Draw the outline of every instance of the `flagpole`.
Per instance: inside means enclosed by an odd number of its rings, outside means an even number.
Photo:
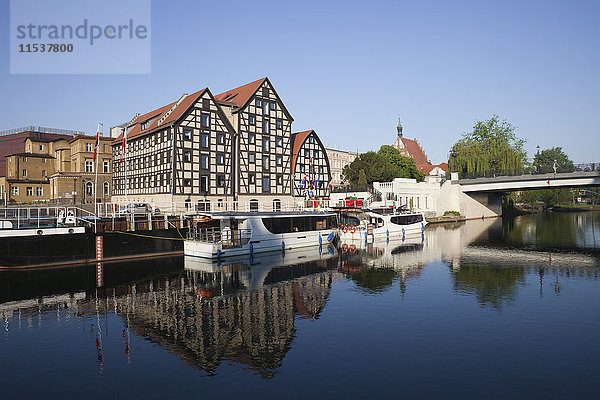
[[[94,197],[94,214],[97,218],[98,212],[97,194],[98,180],[98,156],[99,138],[101,127],[103,127],[103,123],[98,123],[94,152],[95,164],[95,174]],[[95,221],[95,230],[97,233],[97,221]]]

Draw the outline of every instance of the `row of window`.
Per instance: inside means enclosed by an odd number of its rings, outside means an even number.
[[[266,118],[262,121],[263,132],[265,133],[269,133],[270,127],[270,119]],[[253,115],[249,115],[249,120],[248,118],[249,125],[251,125],[255,126],[256,124],[256,117]],[[283,129],[282,128],[282,120],[280,119],[276,119],[275,122],[275,126],[277,130]]]
[[[12,186],[11,189],[11,193],[14,197],[19,195],[19,187],[17,186]],[[33,196],[34,188],[32,187],[26,187],[26,196]],[[43,187],[36,187],[36,196],[43,196]]]
[[[85,172],[94,172],[94,166],[95,162],[92,160],[85,160]],[[101,172],[107,173],[111,172],[110,171],[110,161],[103,161],[103,171]]]

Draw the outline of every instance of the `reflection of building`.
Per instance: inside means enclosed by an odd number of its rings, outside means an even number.
[[[449,172],[447,163],[442,163],[434,166],[428,159],[424,151],[417,141],[418,140],[413,140],[403,137],[403,128],[399,120],[397,128],[398,136],[393,146],[399,151],[401,155],[412,158],[414,160],[418,170],[422,172],[426,175],[444,175]]]
[[[292,176],[294,191],[294,195],[308,199],[322,199],[329,197],[329,186],[331,178],[329,162],[326,151],[321,141],[314,130],[310,130],[292,134]]]
[[[343,174],[343,170],[346,165],[350,165],[359,155],[359,153],[330,148],[326,148],[327,155],[329,160],[331,175],[331,187],[340,187],[344,181]]]
[[[62,133],[50,133],[47,128],[28,127],[26,131],[15,130],[3,135],[0,144],[0,169],[3,175],[0,179],[0,198],[9,202],[89,203],[93,203],[96,164],[93,159],[95,143],[95,136],[86,136],[73,131],[55,130]],[[97,153],[99,170],[98,179],[98,198],[105,200],[110,199],[111,172],[109,143],[112,139],[101,137]]]

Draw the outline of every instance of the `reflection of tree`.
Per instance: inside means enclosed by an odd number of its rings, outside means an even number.
[[[364,268],[357,272],[350,274],[351,279],[356,282],[357,286],[363,289],[368,293],[378,293],[383,291],[392,285],[395,278],[398,276],[398,272],[391,268]]]
[[[572,213],[540,213],[542,214],[528,215],[513,218],[503,219],[502,230],[504,241],[514,245],[523,246],[534,245],[538,248],[577,248],[578,244],[581,240],[581,232],[578,232],[575,219]]]
[[[481,305],[489,305],[499,310],[503,305],[511,303],[515,298],[517,291],[517,285],[525,285],[525,272],[524,268],[514,266],[512,267],[495,267],[487,265],[468,264],[463,262],[458,270],[451,269],[451,274],[454,280],[454,290],[457,291],[475,295]]]

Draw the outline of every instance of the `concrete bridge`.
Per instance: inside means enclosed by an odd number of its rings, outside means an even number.
[[[570,188],[586,186],[600,186],[600,172],[572,172],[574,173],[542,174],[536,175],[500,176],[491,178],[459,179],[458,182],[461,185],[463,193],[485,192],[503,192],[555,188]]]
[[[571,188],[587,186],[600,186],[600,172],[572,172],[574,173],[543,174],[535,175],[501,176],[489,178],[481,178],[452,180],[459,185],[463,196],[467,196],[484,207],[484,209],[475,211],[475,215],[481,211],[484,217],[496,215],[498,216],[502,215],[502,211],[501,196],[508,192],[527,190],[534,190],[560,188]],[[466,202],[470,201],[464,197],[461,204]],[[469,213],[465,214],[469,218]],[[469,210],[473,210],[472,206]]]

